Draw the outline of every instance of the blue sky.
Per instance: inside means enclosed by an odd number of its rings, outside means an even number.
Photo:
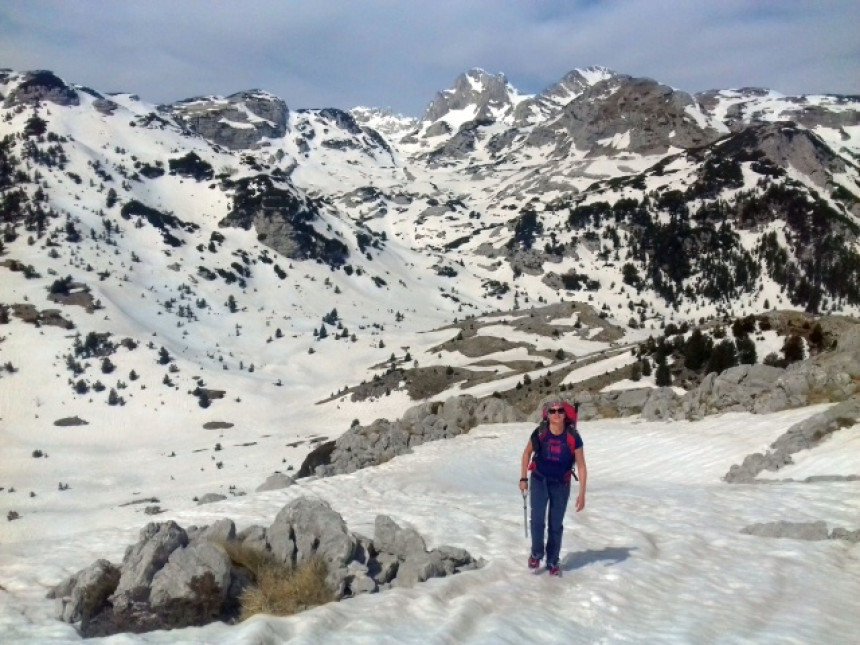
[[[101,91],[131,91],[152,102],[168,102],[203,94],[226,94],[252,88],[267,89],[285,100],[291,108],[376,106],[419,117],[437,91],[448,88],[459,74],[473,67],[504,74],[515,87],[526,93],[539,92],[576,67],[603,65],[621,73],[650,77],[686,91],[749,86],[768,87],[787,94],[830,92],[860,94],[860,3],[855,0],[497,0],[319,0],[307,1],[285,0],[148,0],[141,2],[6,0],[0,6],[0,66],[17,70],[50,69],[68,81],[87,85]]]

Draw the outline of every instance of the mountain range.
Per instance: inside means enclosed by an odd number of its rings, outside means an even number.
[[[414,401],[460,393],[476,382],[492,382],[526,412],[537,400],[515,396],[524,378],[608,351],[639,353],[618,367],[618,377],[629,376],[646,340],[691,325],[718,325],[779,309],[855,316],[860,305],[860,97],[837,95],[787,97],[759,88],[690,93],[597,67],[574,70],[538,95],[521,94],[503,75],[470,69],[432,99],[420,120],[368,107],[297,109],[262,89],[151,106],[133,94],[110,94],[68,82],[49,71],[0,71],[0,217],[2,221],[0,319],[6,325],[0,351],[8,383],[23,383],[22,370],[54,376],[32,400],[38,408],[47,398],[78,416],[103,397],[126,420],[134,387],[160,387],[165,404],[197,419],[213,405],[225,416],[239,416],[247,400],[270,406],[268,387],[284,388],[295,419],[320,415],[307,406],[332,402],[337,435],[358,414],[365,421]],[[561,303],[567,306],[539,316],[550,325],[546,345],[516,339],[509,316]],[[321,381],[321,364],[342,363],[340,383]],[[30,419],[30,409],[18,399],[7,419]],[[695,378],[675,359],[674,380]],[[481,339],[481,346],[456,346],[464,337]],[[271,424],[281,424],[284,411],[272,408]],[[397,405],[381,402],[398,392]]]

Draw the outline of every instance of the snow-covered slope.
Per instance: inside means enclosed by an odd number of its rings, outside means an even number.
[[[333,643],[667,642],[851,643],[860,638],[853,602],[860,590],[857,547],[836,539],[815,542],[757,537],[740,533],[747,526],[771,521],[825,522],[828,528],[855,527],[859,511],[858,481],[732,486],[719,482],[726,470],[748,453],[761,450],[786,429],[821,408],[810,408],[772,415],[730,414],[693,423],[646,423],[632,419],[583,423],[589,480],[586,510],[566,515],[560,580],[526,570],[528,542],[524,537],[522,501],[516,487],[519,456],[531,426],[524,424],[484,426],[454,440],[427,444],[386,464],[347,475],[306,482],[284,490],[252,494],[198,507],[181,500],[189,491],[161,501],[170,510],[163,515],[185,526],[202,526],[229,516],[241,529],[254,524],[266,525],[287,502],[301,495],[324,498],[342,515],[352,530],[371,535],[376,514],[384,513],[425,535],[429,547],[451,543],[487,560],[480,570],[325,605],[289,618],[258,616],[232,627],[217,623],[205,627],[108,638],[105,642],[144,643]],[[134,500],[117,495],[113,509],[97,509],[69,502],[35,527],[40,539],[21,521],[6,526],[0,552],[0,630],[6,643],[63,643],[79,641],[72,627],[53,620],[51,603],[43,598],[47,588],[100,557],[117,562],[147,520],[139,505],[118,506]],[[857,426],[840,432],[805,458],[803,476],[857,473],[859,451],[843,444],[841,466],[828,453],[829,442],[857,441]],[[76,464],[71,479],[109,477],[113,470],[108,459],[95,460],[91,446],[69,443],[40,462],[64,459]],[[195,470],[188,450],[174,458],[149,458],[142,463],[166,494],[182,469]],[[237,440],[211,434],[225,445],[217,459],[246,461],[253,470],[270,446],[237,447]],[[73,499],[74,487],[53,497]],[[196,459],[206,465],[210,451]]]

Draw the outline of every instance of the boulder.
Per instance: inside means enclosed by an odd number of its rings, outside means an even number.
[[[120,570],[108,561],[100,558],[88,567],[77,572],[66,581],[55,587],[48,593],[47,597],[59,600],[58,613],[58,618],[64,622],[73,623],[87,619],[96,614],[115,590],[120,578]]]
[[[155,574],[152,581],[149,597],[151,612],[166,618],[163,627],[199,625],[218,619],[231,582],[231,561],[223,549],[208,541],[199,541],[173,551],[164,567]]]
[[[412,528],[403,529],[387,515],[379,515],[375,518],[373,545],[377,551],[389,553],[404,561],[409,558],[426,552],[426,545],[422,537]]]
[[[315,556],[320,556],[329,566],[330,570],[342,568],[351,560],[356,550],[357,538],[349,532],[342,517],[329,506],[324,500],[305,497],[300,497],[287,504],[278,514],[267,532],[267,537],[273,556],[280,562],[297,565],[305,562]]]
[[[430,552],[414,552],[401,563],[398,569],[397,575],[393,582],[394,587],[410,587],[434,577],[440,577],[445,575],[445,569],[440,551],[435,550]]]
[[[148,600],[150,585],[155,575],[167,562],[171,553],[177,549],[188,544],[186,531],[173,521],[160,523],[149,523],[141,530],[138,542],[126,550],[121,569],[121,575],[116,589],[111,598],[114,607],[121,610],[135,602]]]
[[[256,492],[262,492],[286,488],[294,484],[295,484],[295,479],[285,474],[277,472],[271,475],[261,485],[256,488]]]
[[[202,528],[192,538],[189,531],[189,541],[207,541],[217,543],[224,543],[236,540],[236,530],[234,522],[228,518],[223,518],[208,526]]]
[[[197,504],[200,505],[212,503],[224,500],[228,498],[224,495],[216,493],[208,493],[201,496],[197,499]]]

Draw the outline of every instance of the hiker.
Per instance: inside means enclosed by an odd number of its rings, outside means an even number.
[[[531,552],[528,562],[529,569],[537,569],[546,555],[546,566],[552,576],[560,576],[559,559],[563,529],[563,520],[569,497],[574,464],[579,468],[579,491],[575,504],[576,512],[581,511],[585,506],[587,472],[582,439],[576,431],[576,408],[561,400],[555,400],[544,405],[544,420],[533,432],[522,454],[519,488],[524,493],[529,490],[531,513]],[[531,482],[527,477],[527,471],[531,471]],[[545,528],[547,528],[547,539],[544,545]]]

